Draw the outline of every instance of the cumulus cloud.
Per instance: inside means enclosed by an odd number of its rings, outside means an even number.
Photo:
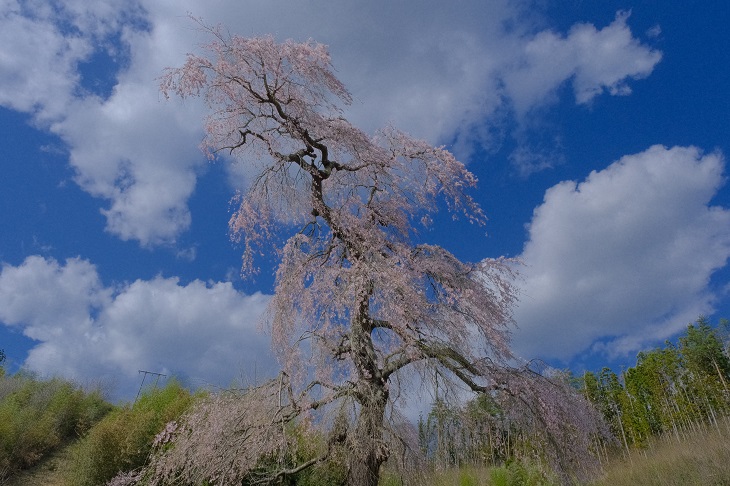
[[[16,0],[6,0],[0,6],[0,40],[3,46],[3,54],[0,58],[0,105],[19,111],[33,114],[37,121],[44,124],[63,117],[68,109],[68,104],[75,96],[82,95],[79,90],[82,77],[78,67],[98,51],[118,51],[119,47],[112,44],[109,37],[142,26],[143,11],[136,2],[121,0],[107,0],[93,3],[71,0],[59,3],[43,1],[23,2]]]
[[[648,75],[661,56],[633,36],[622,13],[610,26],[599,29],[588,23],[577,24],[566,36],[550,31],[537,31],[530,3],[501,0],[462,3],[457,9],[447,2],[427,0],[414,9],[412,5],[384,1],[328,4],[325,10],[316,1],[251,0],[244,9],[236,0],[213,2],[155,0],[95,2],[93,7],[79,0],[51,4],[48,0],[23,4],[9,0],[0,7],[0,38],[6,48],[0,63],[0,105],[35,115],[35,121],[49,127],[66,143],[79,186],[105,203],[102,211],[107,219],[107,230],[125,240],[137,240],[144,246],[172,243],[191,224],[187,203],[204,162],[196,147],[201,138],[202,107],[195,103],[160,103],[155,80],[164,67],[182,64],[185,53],[195,50],[205,38],[185,16],[188,11],[212,24],[221,22],[242,35],[275,34],[278,38],[315,39],[330,45],[336,70],[356,98],[347,115],[368,131],[391,122],[414,135],[438,143],[456,140],[455,147],[464,156],[474,143],[490,144],[493,124],[499,124],[511,106],[519,113],[546,102],[559,86],[572,79],[577,102],[584,104],[600,93],[626,94],[629,90],[628,80]],[[88,70],[96,69],[91,58],[100,50],[125,52],[125,60],[113,75],[114,88],[109,96],[82,89],[81,63],[89,61]]]
[[[191,218],[187,202],[194,190],[198,173],[204,169],[206,163],[196,147],[202,136],[198,127],[192,124],[193,117],[186,119],[172,112],[177,109],[189,114],[191,107],[174,106],[159,104],[155,83],[129,83],[117,87],[108,101],[94,98],[74,102],[67,118],[52,127],[70,146],[70,163],[76,172],[75,180],[80,187],[92,195],[108,201],[108,206],[101,209],[107,221],[106,230],[124,240],[138,240],[142,246],[174,243],[179,235],[189,227]]]
[[[661,58],[661,53],[646,46],[634,37],[626,23],[629,14],[619,11],[614,22],[599,31],[594,25],[583,23],[575,24],[566,37],[551,31],[540,32],[524,44],[521,55],[517,57],[516,68],[505,76],[506,88],[518,112],[522,113],[549,100],[555,89],[568,80],[572,80],[576,103],[587,104],[596,96],[606,91],[613,95],[626,95],[631,93],[627,80],[643,78],[649,75]]]
[[[9,0],[0,5],[0,42],[3,47],[3,54],[0,58],[0,84],[3,88],[0,92],[0,105],[19,111],[33,114],[40,119],[54,118],[62,114],[71,95],[80,78],[75,68],[76,64],[90,55],[93,49],[88,40],[74,36],[65,36],[40,12],[31,10],[17,1]]]
[[[519,329],[515,342],[520,353],[527,357],[537,356],[567,360],[590,348],[613,357],[633,352],[676,334],[700,314],[712,312],[714,296],[709,286],[711,274],[725,265],[730,255],[730,210],[710,205],[713,197],[724,182],[722,156],[717,153],[703,154],[698,148],[654,146],[641,153],[625,156],[602,171],[594,171],[583,182],[565,181],[549,189],[542,204],[535,211],[529,227],[529,239],[521,256],[526,264],[523,299],[516,313]]]
[[[194,189],[197,174],[205,163],[197,149],[201,136],[200,121],[202,114],[201,106],[191,103],[181,106],[161,103],[155,79],[166,65],[171,64],[170,49],[181,59],[184,54],[157,36],[164,35],[164,26],[150,30],[143,20],[144,11],[136,2],[114,1],[99,2],[90,7],[82,2],[64,2],[55,7],[44,1],[20,4],[11,0],[5,3],[0,14],[0,38],[7,49],[0,59],[1,105],[33,115],[35,123],[58,135],[68,147],[70,165],[75,169],[75,180],[85,191],[106,201],[108,206],[100,209],[107,219],[107,230],[125,240],[137,240],[144,246],[172,243],[191,224],[187,201]],[[116,84],[109,98],[83,88],[81,66],[101,50],[119,57],[122,50],[128,58],[119,73],[112,73]]]
[[[37,256],[31,256],[18,266],[5,265],[0,273],[0,322],[21,329],[24,335],[38,342],[29,352],[25,366],[46,376],[60,375],[86,383],[101,381],[115,384],[115,397],[132,399],[141,380],[137,370],[147,370],[175,376],[194,386],[231,386],[238,380],[254,380],[276,372],[276,366],[269,350],[269,338],[257,330],[258,322],[268,302],[268,297],[262,294],[244,295],[236,291],[230,283],[193,281],[183,286],[178,279],[160,277],[147,281],[140,280],[115,287],[103,286],[94,264],[74,257],[63,263]]]

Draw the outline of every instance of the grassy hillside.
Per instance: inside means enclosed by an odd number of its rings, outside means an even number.
[[[604,477],[591,486],[632,486],[639,485],[654,486],[730,485],[730,419],[712,427],[682,436],[670,435],[655,440],[644,450],[632,452],[631,456],[615,461],[606,468]]]
[[[164,388],[151,390],[143,394],[136,403],[115,407],[104,401],[98,392],[87,393],[73,383],[60,379],[40,380],[32,375],[20,373],[12,376],[0,376],[0,486],[25,486],[38,485],[65,486],[102,485],[121,471],[131,471],[144,465],[148,458],[154,437],[171,421],[177,419],[193,401],[195,397],[173,380]]]
[[[46,454],[63,443],[83,435],[112,408],[97,391],[87,392],[78,386],[68,381],[59,379],[41,380],[30,374],[19,373],[11,376],[0,374],[0,485],[4,479],[21,470],[33,466]]]
[[[147,461],[156,435],[162,431],[169,422],[177,420],[189,407],[196,398],[174,380],[169,382],[164,388],[151,390],[143,394],[136,403],[123,406],[116,409],[99,422],[84,438],[75,445],[71,453],[71,462],[68,468],[68,483],[77,486],[90,486],[103,485],[121,472],[133,471],[143,466]]]

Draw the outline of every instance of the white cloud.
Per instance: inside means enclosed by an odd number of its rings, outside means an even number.
[[[275,34],[278,38],[315,39],[330,45],[336,70],[356,98],[348,114],[368,131],[391,122],[414,135],[439,143],[456,139],[456,147],[463,156],[474,141],[490,144],[491,126],[500,123],[510,105],[520,112],[545,103],[560,85],[572,78],[578,103],[585,103],[604,90],[614,94],[628,93],[627,80],[648,75],[661,56],[634,38],[621,14],[614,23],[600,30],[589,24],[577,24],[565,37],[550,31],[536,32],[531,2],[490,1],[461,3],[458,9],[447,2],[430,0],[414,5],[384,1],[324,4],[314,1],[250,0],[244,8],[235,0],[211,2],[161,0],[133,2],[110,0],[93,3],[73,0],[51,9],[49,1],[38,0],[22,7],[17,1],[9,0],[2,5],[0,39],[6,47],[0,61],[0,105],[36,115],[36,121],[53,122],[52,130],[67,144],[80,187],[106,202],[107,230],[123,239],[139,241],[143,246],[172,243],[191,224],[187,202],[195,187],[198,171],[204,162],[196,148],[201,136],[202,107],[197,103],[160,103],[155,80],[164,67],[182,64],[185,53],[195,50],[204,37],[185,15],[188,11],[213,24],[221,22],[241,35]],[[115,77],[117,84],[108,100],[80,89],[79,62],[88,60],[97,49],[125,51],[128,58]]]
[[[196,148],[202,136],[197,126],[192,126],[192,115],[188,120],[173,112],[179,110],[184,113],[197,112],[196,106],[176,106],[160,103],[154,81],[149,83],[129,82],[117,87],[108,101],[94,98],[74,102],[67,118],[53,126],[53,131],[61,136],[70,146],[70,162],[76,172],[75,180],[82,188],[91,194],[109,201],[109,206],[101,210],[107,219],[107,230],[125,240],[136,239],[144,246],[174,242],[177,236],[190,226],[190,215],[187,202],[195,187],[197,174],[207,163]]]
[[[510,162],[517,170],[520,177],[527,178],[532,174],[544,170],[552,168],[565,162],[562,154],[553,150],[552,152],[534,150],[524,145],[514,150],[509,156]]]
[[[119,46],[113,46],[109,37],[125,30],[141,27],[144,13],[136,2],[123,0],[107,0],[91,4],[82,0],[67,0],[63,2],[6,0],[0,4],[0,41],[3,47],[3,54],[0,58],[0,105],[19,111],[33,114],[36,120],[44,125],[65,115],[70,101],[79,94],[81,75],[78,68],[80,63],[87,61],[96,50],[118,51]]]
[[[72,35],[64,36],[50,20],[38,16],[40,12],[36,12],[14,0],[9,0],[0,5],[0,43],[3,47],[3,53],[0,58],[0,105],[19,111],[33,114],[39,119],[55,118],[62,114],[71,95],[80,78],[75,69],[76,64],[90,55],[93,50],[88,39]]]
[[[30,350],[25,366],[44,375],[61,375],[84,383],[102,381],[116,383],[116,397],[133,398],[140,381],[138,370],[148,370],[177,376],[195,386],[209,384],[226,387],[242,377],[254,381],[254,367],[260,378],[276,371],[270,351],[268,337],[258,331],[258,321],[268,302],[268,297],[259,293],[247,296],[236,291],[230,283],[206,283],[196,280],[183,286],[176,278],[158,278],[148,281],[140,280],[114,288],[104,287],[93,264],[81,259],[69,259],[64,264],[37,256],[30,256],[18,267],[5,265],[0,273],[0,322],[22,329],[23,334],[39,342]]]
[[[672,336],[702,313],[711,313],[714,297],[708,286],[712,273],[725,265],[730,254],[730,210],[708,205],[723,182],[723,158],[719,153],[703,154],[695,148],[653,146],[642,153],[626,156],[599,172],[593,171],[583,183],[565,181],[546,191],[543,204],[536,209],[529,227],[529,239],[521,256],[526,264],[524,295],[515,316],[520,327],[515,340],[519,352],[525,356],[569,359],[598,341],[594,349],[613,356],[634,352],[647,344]]]
[[[506,88],[518,112],[522,113],[549,100],[560,85],[571,78],[576,101],[580,104],[587,104],[596,96],[606,91],[613,95],[626,95],[632,92],[626,80],[643,78],[649,75],[661,58],[661,53],[642,44],[632,34],[626,23],[629,15],[619,11],[614,22],[600,30],[590,24],[582,23],[574,25],[566,37],[551,31],[540,32],[526,43],[520,56],[516,57],[516,68],[505,76]]]

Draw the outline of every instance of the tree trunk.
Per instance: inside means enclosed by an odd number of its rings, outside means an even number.
[[[388,395],[387,389],[381,384],[374,382],[369,382],[362,387],[363,394],[354,434],[350,444],[347,484],[351,486],[374,486],[378,485],[380,467],[388,456],[388,449],[383,439],[383,424]]]
[[[347,484],[357,486],[374,486],[378,484],[380,466],[388,458],[388,448],[383,439],[383,429],[385,418],[385,411],[389,396],[387,382],[383,377],[378,362],[371,335],[372,327],[368,318],[368,297],[365,297],[360,304],[359,315],[353,319],[350,333],[351,355],[358,372],[355,397],[359,407],[354,436],[350,440],[350,445]]]

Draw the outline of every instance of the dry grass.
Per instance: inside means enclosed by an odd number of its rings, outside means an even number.
[[[594,486],[632,486],[636,485],[657,486],[693,486],[730,485],[730,420],[718,427],[689,435],[678,441],[675,436],[668,436],[655,441],[647,451],[635,451],[630,459],[620,460],[608,467],[604,476],[598,481],[590,484]]]

